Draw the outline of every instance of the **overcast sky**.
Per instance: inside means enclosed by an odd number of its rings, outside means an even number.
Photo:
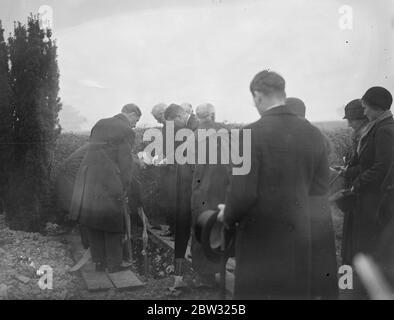
[[[89,129],[98,119],[116,114],[125,103],[133,102],[140,106],[143,112],[142,124],[153,124],[154,120],[150,114],[151,107],[158,102],[174,103],[191,102],[194,106],[204,102],[211,102],[216,106],[218,119],[245,123],[254,121],[258,116],[248,89],[250,81],[257,72],[267,68],[277,71],[286,79],[288,96],[296,96],[304,100],[307,106],[307,117],[313,121],[339,120],[342,116],[344,105],[352,99],[360,97],[368,87],[376,85],[385,86],[394,93],[394,9],[392,0],[371,1],[301,0],[201,0],[141,1],[123,0],[113,1],[81,0],[53,1],[25,0],[0,0],[0,17],[4,22],[7,32],[11,31],[13,19],[25,21],[29,12],[36,12],[41,5],[50,5],[53,9],[54,36],[58,41],[59,64],[61,75],[61,98],[65,104],[71,105],[87,118],[84,128]],[[353,29],[342,30],[339,26],[340,14],[339,7],[349,4],[353,9]]]

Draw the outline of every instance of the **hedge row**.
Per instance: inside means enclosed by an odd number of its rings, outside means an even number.
[[[75,175],[78,168],[78,161],[71,162],[67,161],[67,168],[64,164],[66,159],[75,151],[87,143],[88,139],[88,133],[77,134],[73,133],[62,133],[59,138],[56,145],[54,165],[52,173],[53,181],[56,185],[56,179],[59,182],[59,176],[65,173],[68,175]],[[141,169],[137,172],[137,176],[141,183],[144,206],[146,213],[150,218],[161,222],[162,220],[158,205],[157,188],[157,183],[160,173],[157,167],[148,166],[147,168]],[[338,165],[342,164],[342,157],[347,153],[351,146],[350,131],[346,129],[337,129],[333,130],[321,130],[329,141],[330,149],[329,159],[330,165]],[[53,210],[54,214],[53,220],[58,221],[63,219],[67,205],[64,204],[55,192],[54,195],[54,206]],[[135,153],[142,150],[146,144],[142,140],[143,133],[145,129],[136,129],[136,144],[134,148]],[[60,182],[64,187],[65,182],[62,180]],[[239,127],[239,125],[234,125],[231,127]],[[59,187],[54,189],[59,191]],[[65,203],[70,200],[66,199]]]

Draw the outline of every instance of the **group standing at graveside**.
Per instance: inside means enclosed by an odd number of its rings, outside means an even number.
[[[162,126],[162,145],[158,186],[158,204],[169,228],[161,235],[173,238],[175,242],[174,261],[174,282],[170,290],[181,290],[186,284],[183,277],[188,244],[195,273],[194,283],[195,287],[216,288],[215,276],[220,270],[220,261],[208,257],[198,229],[199,220],[209,210],[216,211],[216,219],[236,242],[232,255],[236,262],[234,299],[337,299],[339,294],[338,283],[338,266],[334,232],[329,201],[330,181],[335,173],[344,178],[344,188],[335,199],[344,216],[340,264],[353,265],[355,256],[360,253],[368,255],[378,266],[390,286],[394,278],[394,201],[392,190],[394,175],[394,121],[391,113],[392,97],[389,91],[381,87],[371,87],[358,99],[353,100],[345,106],[345,118],[352,129],[352,148],[346,156],[344,165],[330,168],[328,163],[329,143],[323,134],[305,118],[306,107],[301,99],[286,97],[285,80],[276,72],[265,70],[254,76],[249,88],[260,118],[241,129],[238,150],[249,151],[250,170],[242,174],[232,174],[240,164],[223,160],[224,139],[219,139],[213,148],[209,145],[210,133],[203,140],[198,135],[200,129],[211,133],[231,131],[226,126],[215,121],[215,107],[208,103],[199,105],[194,112],[191,104],[159,104],[153,107],[152,115]],[[122,241],[125,230],[125,204],[128,200],[136,205],[144,226],[148,226],[138,185],[133,178],[135,171],[142,163],[132,155],[135,134],[133,130],[141,115],[141,110],[135,104],[128,104],[113,118],[100,120],[92,129],[87,153],[82,162],[75,183],[70,213],[71,218],[79,222],[85,246],[90,248],[97,270],[118,271],[125,267]],[[205,162],[167,163],[166,159],[182,147],[185,141],[193,141],[195,159],[207,158]],[[354,272],[353,297],[369,298],[360,274]],[[177,133],[184,129],[184,141],[173,140],[174,147],[169,151],[166,131],[171,124]],[[210,163],[213,152],[219,161]]]

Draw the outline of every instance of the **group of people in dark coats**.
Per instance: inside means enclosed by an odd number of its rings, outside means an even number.
[[[163,165],[159,185],[159,201],[170,227],[168,235],[175,237],[175,280],[173,288],[185,286],[182,275],[187,246],[191,239],[191,256],[194,270],[198,273],[197,285],[213,287],[220,266],[208,260],[194,233],[194,225],[203,211],[220,209],[217,220],[227,227],[235,230],[235,278],[234,299],[336,299],[338,295],[337,262],[334,231],[328,198],[330,173],[327,141],[323,134],[305,118],[306,106],[299,98],[286,98],[285,80],[276,72],[265,70],[256,75],[250,85],[250,91],[260,117],[257,121],[241,129],[241,135],[250,132],[250,171],[242,175],[233,175],[231,169],[238,166],[230,163],[209,163],[211,149],[207,148],[204,153],[208,160],[203,163]],[[391,94],[383,87],[373,87],[366,92],[362,98],[351,101],[345,108],[345,117],[353,131],[353,149],[347,157],[345,166],[336,168],[345,178],[345,186],[353,196],[353,205],[345,213],[342,249],[342,263],[352,265],[356,253],[367,253],[388,264],[394,259],[387,256],[391,234],[388,230],[393,224],[392,186],[394,153],[394,122],[390,109],[392,102]],[[139,108],[132,104],[124,107],[121,114],[109,119],[100,120],[92,129],[89,149],[81,165],[75,185],[70,215],[86,228],[93,259],[98,269],[118,270],[122,260],[121,241],[124,228],[121,206],[122,197],[132,188],[132,161],[133,128],[141,115]],[[161,104],[153,107],[152,114],[163,127],[163,140],[168,122],[173,121],[175,130],[188,129],[197,142],[195,150],[199,150],[198,129],[218,131],[227,128],[215,121],[215,110],[212,104],[199,105],[194,115],[191,105]],[[217,154],[221,154],[221,145],[217,144]],[[169,150],[163,150],[163,157],[167,158]],[[184,141],[175,141],[175,149]]]

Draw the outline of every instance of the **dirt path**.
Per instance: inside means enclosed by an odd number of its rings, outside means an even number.
[[[172,256],[171,252],[166,252],[154,245],[150,245],[151,274],[148,279],[143,278],[146,284],[144,287],[127,291],[111,290],[99,292],[89,292],[79,272],[71,273],[67,270],[75,264],[71,257],[70,248],[64,236],[45,236],[38,233],[31,233],[9,230],[4,221],[4,216],[0,216],[0,299],[70,299],[87,299],[91,300],[102,299],[130,300],[183,299],[219,299],[218,291],[188,288],[178,296],[172,296],[167,289],[173,282],[171,267]],[[42,290],[38,283],[41,277],[37,272],[41,266],[50,266],[53,270],[53,289]],[[187,282],[191,281],[192,273],[185,276]],[[135,251],[140,249],[136,238]],[[137,271],[139,269],[137,260]]]

